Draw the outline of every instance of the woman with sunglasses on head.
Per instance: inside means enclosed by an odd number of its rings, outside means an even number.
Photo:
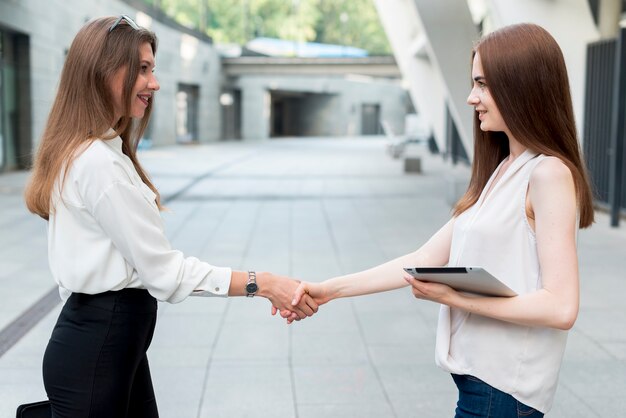
[[[65,303],[51,337],[43,361],[44,382],[54,417],[133,417],[157,417],[158,413],[146,354],[155,328],[157,300],[177,303],[191,295],[214,296],[264,296],[277,308],[286,309],[299,282],[269,273],[242,272],[211,265],[172,249],[164,233],[159,193],[140,164],[136,154],[137,144],[148,123],[155,92],[160,88],[154,73],[157,41],[154,33],[139,26],[127,16],[98,18],[85,24],[75,37],[66,57],[57,94],[44,131],[25,196],[28,209],[48,221],[49,259],[51,269]],[[301,319],[317,311],[316,303],[309,299],[299,305],[291,319]]]
[[[474,108],[474,157],[469,188],[453,209],[453,218],[416,251],[365,271],[331,279],[321,283],[301,283],[293,302],[308,294],[321,304],[337,298],[380,292],[411,285],[414,297],[441,303],[436,342],[436,363],[451,374],[459,391],[456,418],[477,417],[503,418],[514,417],[540,417],[552,407],[568,331],[577,319],[579,304],[579,278],[576,244],[577,229],[593,224],[592,194],[578,143],[565,62],[559,46],[547,31],[534,24],[517,24],[487,34],[472,50],[472,87],[467,103]],[[468,296],[445,285],[418,281],[404,273],[403,267],[447,266],[482,266],[519,294],[511,298]]]

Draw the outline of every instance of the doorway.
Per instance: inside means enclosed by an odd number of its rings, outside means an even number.
[[[232,90],[226,90],[221,93],[219,100],[221,106],[222,116],[222,140],[241,140],[241,90],[237,89]]]
[[[337,99],[335,95],[326,93],[316,93],[296,91],[270,90],[271,101],[270,122],[270,137],[274,138],[281,137],[308,137],[338,135],[334,130],[334,122],[337,112]]]
[[[4,108],[4,87],[3,89],[4,81],[4,61],[5,63],[4,54],[4,33],[0,30],[0,172],[4,171],[5,163],[5,148],[4,121],[5,117]]]
[[[380,135],[380,104],[374,103],[363,103],[361,109],[361,135]]]
[[[182,143],[198,142],[198,110],[199,88],[197,85],[179,84],[176,96],[176,132],[177,142]]]
[[[0,171],[14,170],[28,167],[31,163],[32,151],[31,123],[29,36],[0,29]]]

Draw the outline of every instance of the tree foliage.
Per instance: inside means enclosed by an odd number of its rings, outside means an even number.
[[[299,41],[310,41],[345,45],[365,49],[372,55],[381,55],[390,54],[390,48],[372,0],[143,0],[152,5],[159,6],[166,14],[185,26],[205,32],[217,42],[230,42],[242,44],[252,39],[260,36]]]

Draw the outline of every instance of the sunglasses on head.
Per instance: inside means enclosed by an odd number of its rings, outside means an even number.
[[[109,33],[115,29],[122,21],[126,21],[126,22],[129,26],[135,30],[139,30],[140,26],[135,23],[128,15],[123,15],[119,16],[109,29]]]

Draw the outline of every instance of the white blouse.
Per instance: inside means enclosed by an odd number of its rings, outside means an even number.
[[[501,391],[508,393],[521,402],[545,413],[551,408],[557,385],[559,372],[566,344],[567,331],[544,327],[519,325],[442,306],[440,310],[436,347],[436,362],[441,368],[452,373],[473,375]],[[519,294],[527,294],[541,288],[542,281],[535,237],[526,217],[526,198],[529,179],[534,167],[546,157],[527,150],[518,156],[487,196],[485,195],[502,164],[498,167],[485,187],[476,204],[457,217],[454,225],[449,266],[481,266],[505,283]]]
[[[163,223],[152,190],[142,182],[131,161],[122,151],[122,141],[119,136],[109,140],[95,140],[74,160],[65,178],[60,197],[59,192],[60,177],[56,184],[52,199],[55,209],[50,217],[48,225],[48,241],[49,263],[54,278],[58,285],[62,299],[66,300],[72,292],[91,294],[127,288],[144,288],[158,300],[174,303],[180,302],[190,295],[213,296],[227,296],[231,278],[231,268],[216,267],[192,257],[185,257],[182,252],[173,249],[165,235]]]

